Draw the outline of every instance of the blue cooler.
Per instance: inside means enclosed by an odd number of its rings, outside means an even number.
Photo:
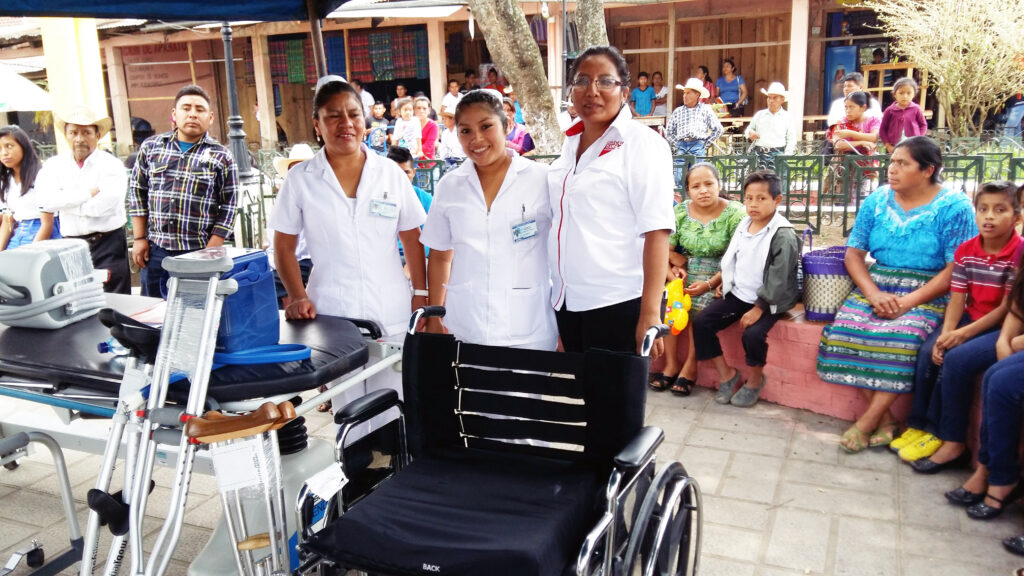
[[[235,267],[223,275],[224,279],[233,278],[238,284],[238,291],[225,299],[216,344],[216,352],[233,352],[277,344],[280,336],[280,325],[273,273],[265,252],[256,250],[248,251],[229,249]]]

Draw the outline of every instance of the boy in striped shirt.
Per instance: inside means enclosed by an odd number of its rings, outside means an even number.
[[[1020,220],[1021,208],[1015,185],[1006,181],[985,183],[975,194],[976,222],[980,233],[956,249],[950,289],[951,294],[942,329],[929,337],[921,348],[917,360],[913,405],[906,432],[889,445],[920,473],[935,473],[944,468],[971,462],[965,443],[975,377],[996,362],[995,342],[1008,307],[1007,298],[1015,277],[1015,256],[1022,241],[1015,228]]]

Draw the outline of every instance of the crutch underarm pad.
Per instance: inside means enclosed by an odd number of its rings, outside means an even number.
[[[664,438],[663,430],[655,426],[649,426],[643,428],[614,458],[615,464],[620,468],[627,470],[633,470],[641,466],[652,457],[657,448],[662,442]]]
[[[392,407],[400,405],[398,394],[394,389],[381,389],[368,394],[347,404],[335,413],[335,423],[341,425],[357,423],[366,421]]]

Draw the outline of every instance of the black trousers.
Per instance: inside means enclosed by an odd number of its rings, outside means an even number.
[[[641,299],[638,298],[600,308],[579,312],[569,311],[564,304],[560,310],[556,310],[556,319],[563,347],[566,352],[581,352],[593,348],[630,353],[636,353],[637,346],[635,332],[640,315]]]
[[[736,322],[754,306],[739,299],[730,292],[721,299],[715,299],[697,315],[693,322],[693,335],[697,360],[702,361],[715,358],[723,354],[717,333]],[[765,366],[768,348],[766,340],[767,334],[781,316],[781,314],[772,314],[765,312],[757,322],[743,331],[742,336],[746,365],[752,367]]]
[[[122,227],[111,231],[78,237],[88,242],[94,268],[109,271],[109,277],[104,286],[104,291],[110,293],[131,294],[131,274],[129,266],[126,236]]]

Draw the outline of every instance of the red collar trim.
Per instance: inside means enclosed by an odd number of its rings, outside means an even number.
[[[583,123],[581,119],[577,119],[576,123],[569,127],[569,128],[566,132],[566,136],[573,136],[580,135],[584,131],[584,127]]]

